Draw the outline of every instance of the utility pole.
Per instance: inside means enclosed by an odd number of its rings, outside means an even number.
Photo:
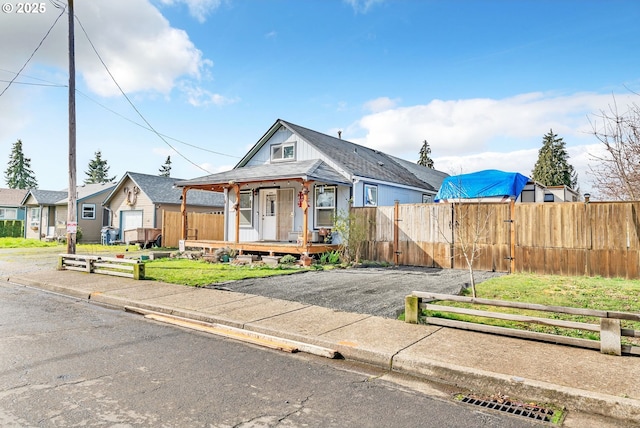
[[[69,60],[69,100],[68,104],[69,112],[69,175],[68,198],[67,229],[67,254],[76,254],[77,211],[76,178],[76,123],[75,100],[75,60],[74,37],[74,13],[73,0],[68,0],[68,28]]]

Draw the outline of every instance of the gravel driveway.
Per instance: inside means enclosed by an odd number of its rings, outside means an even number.
[[[404,311],[404,297],[414,291],[420,291],[450,294],[458,294],[464,285],[469,282],[469,273],[465,270],[457,270],[401,266],[392,268],[367,268],[337,269],[326,271],[306,271],[290,275],[235,281],[209,286],[216,288],[315,305],[349,312],[362,313],[391,318],[396,318],[398,314]],[[503,275],[503,273],[476,271],[474,276],[477,283],[492,277]]]
[[[449,294],[457,294],[465,284],[469,282],[468,270],[456,270],[401,266],[390,268],[366,268],[338,269],[323,271],[303,271],[290,275],[234,281],[210,286],[216,288],[292,301],[345,311],[394,318],[404,310],[404,297],[414,291],[422,291]],[[0,276],[16,275],[56,268],[57,255],[65,250],[57,248],[18,249],[0,249]],[[474,276],[477,283],[492,277],[504,275],[504,273],[476,271]],[[139,253],[132,251],[126,255],[135,257]]]

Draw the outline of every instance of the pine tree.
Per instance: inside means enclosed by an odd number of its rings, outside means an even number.
[[[88,178],[84,180],[84,184],[88,184],[109,183],[115,181],[115,176],[109,178],[108,175],[109,171],[109,167],[106,160],[102,160],[101,155],[101,151],[97,151],[95,154],[95,158],[89,162],[89,170],[84,172],[87,174]]]
[[[572,165],[568,163],[569,156],[566,149],[566,143],[551,130],[543,138],[543,144],[538,153],[538,158],[536,163],[532,172],[532,179],[546,186],[554,186],[565,185],[573,189],[577,189],[578,185],[578,181],[577,174]]]
[[[14,189],[30,189],[37,188],[37,181],[30,165],[31,159],[24,157],[22,146],[22,142],[19,138],[14,144],[11,151],[7,169],[5,172],[5,180],[9,188]]]
[[[432,169],[434,168],[434,161],[430,157],[431,149],[427,140],[424,140],[422,146],[420,150],[418,164]]]
[[[159,176],[168,177],[170,177],[171,165],[171,163],[170,156],[168,156],[165,162],[161,167],[159,170]]]

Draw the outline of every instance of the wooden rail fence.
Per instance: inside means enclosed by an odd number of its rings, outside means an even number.
[[[71,270],[92,273],[103,274],[122,277],[132,278],[137,280],[141,280],[145,278],[145,264],[140,260],[99,256],[68,254],[59,254],[57,270]]]
[[[631,313],[545,305],[508,301],[494,300],[425,292],[414,291],[405,298],[405,321],[411,323],[418,323],[421,310],[426,310],[527,323],[532,323],[564,328],[600,332],[600,341],[577,338],[539,332],[487,325],[470,322],[434,317],[427,317],[426,322],[430,324],[536,340],[582,347],[593,349],[600,349],[601,353],[616,355],[627,354],[640,355],[640,347],[621,344],[621,336],[632,337],[640,337],[640,331],[620,327],[620,320],[640,321],[640,314]],[[600,324],[594,324],[562,320],[551,318],[538,317],[439,305],[432,303],[435,301],[451,301],[500,307],[523,309],[536,311],[585,316],[600,318]]]

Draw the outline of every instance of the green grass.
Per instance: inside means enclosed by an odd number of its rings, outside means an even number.
[[[14,238],[2,237],[4,238],[0,238],[0,248],[36,248],[55,247],[59,245],[57,242],[49,242],[41,241],[36,239]]]
[[[587,277],[570,277],[528,274],[513,274],[490,279],[476,285],[477,298],[533,303],[546,305],[628,312],[640,312],[640,281],[615,278]],[[490,319],[489,318],[425,311],[424,316],[430,316],[461,320],[490,325],[576,337],[595,340],[599,340],[599,333],[534,324]],[[441,305],[454,306],[499,312],[599,324],[599,318],[559,314],[555,313],[467,304],[455,302],[436,302]],[[640,322],[621,321],[622,327],[640,330]],[[623,344],[640,345],[638,338],[623,338]]]
[[[290,274],[300,272],[300,268],[294,267],[280,267],[239,265],[216,263],[211,263],[200,260],[174,259],[161,259],[145,262],[145,278],[170,283],[200,287],[211,284],[235,280]]]

